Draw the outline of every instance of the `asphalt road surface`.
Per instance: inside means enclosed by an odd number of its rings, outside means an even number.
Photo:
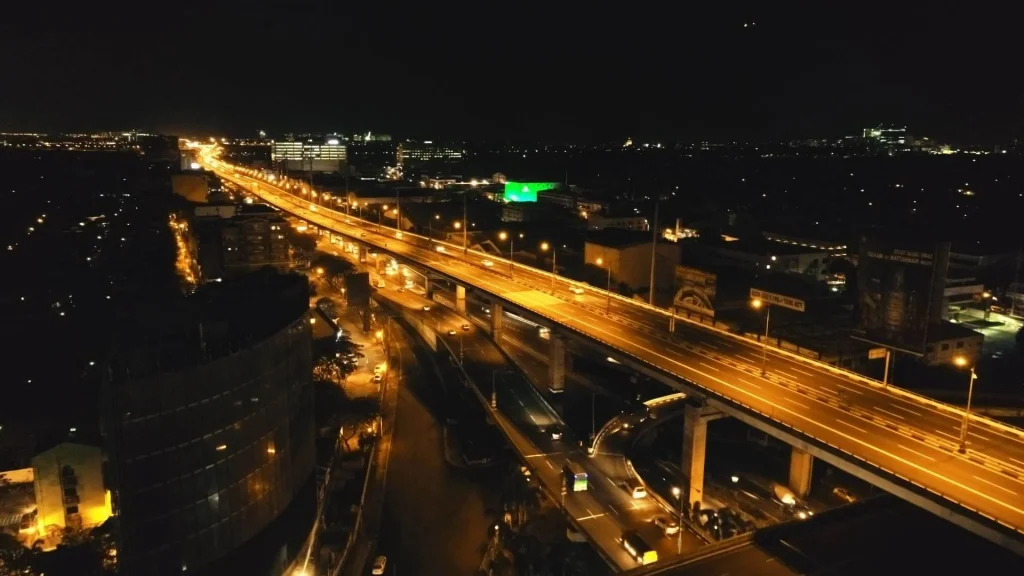
[[[807,522],[795,523],[761,531],[752,546],[685,567],[658,573],[691,576],[737,576],[741,575],[794,576],[804,574],[820,576],[902,575],[911,574],[1024,574],[1024,559],[892,496],[884,496],[872,500],[822,514]]]
[[[484,551],[488,527],[494,520],[493,511],[499,504],[502,472],[495,468],[478,470],[457,468],[447,465],[444,456],[441,405],[444,400],[443,389],[432,369],[428,353],[417,340],[403,331],[396,331],[416,356],[405,360],[405,385],[399,392],[391,459],[386,487],[382,535],[376,553],[388,556],[390,563],[404,574],[455,576],[476,574]]]

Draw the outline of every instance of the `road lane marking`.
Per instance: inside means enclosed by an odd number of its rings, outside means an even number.
[[[787,396],[784,396],[783,398],[794,404],[795,404],[809,410],[811,408],[810,407],[798,401]]]
[[[960,441],[960,437],[959,436],[955,436],[946,432],[936,429],[935,432],[959,442]]]
[[[1004,487],[985,479],[975,475],[973,477],[978,480],[1002,490],[1016,496],[1017,493]]]
[[[980,439],[991,442],[992,440],[991,438],[978,434],[972,430],[968,432],[970,436],[974,436]]]
[[[911,414],[913,414],[917,416],[923,416],[923,414],[919,412],[910,409],[902,406],[898,404],[893,404],[892,406],[893,408],[902,410]]]
[[[578,517],[577,521],[582,521],[594,519],[606,516],[606,513],[603,513],[599,514],[592,514],[588,516],[579,518]],[[590,512],[589,509],[586,511]]]
[[[794,380],[798,380],[798,378],[797,377],[793,375],[777,369],[773,371],[784,376],[785,376]]]
[[[904,420],[906,419],[902,416],[893,412],[880,408],[874,408],[873,410],[884,413],[889,415],[901,419],[899,420]]]
[[[796,372],[812,377],[817,377],[817,375],[810,373],[800,369],[793,366],[788,367],[793,371]]]
[[[1023,465],[1024,465],[1024,461],[1019,460],[1012,457],[1008,457],[1008,459],[1018,464]]]
[[[897,444],[898,447],[917,455],[931,461],[935,461],[935,458],[932,457],[900,444]]]
[[[860,428],[845,421],[837,418],[835,421],[842,424],[866,434],[869,434],[869,432],[862,428]]]
[[[711,348],[716,350],[720,349],[718,347],[707,343],[703,343],[703,341],[699,346]]]
[[[753,383],[741,378],[737,378],[738,381],[742,382],[747,385],[751,386],[755,388],[760,389],[761,387],[760,385]]]
[[[709,365],[703,362],[699,362],[699,364],[705,367],[715,371],[717,372],[721,370],[717,368]]]

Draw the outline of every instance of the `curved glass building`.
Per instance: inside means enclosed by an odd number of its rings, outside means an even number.
[[[279,574],[294,556],[312,524],[312,514],[295,514],[293,509],[315,510],[314,437],[310,325],[307,317],[309,292],[305,277],[260,272],[234,282],[205,286],[176,307],[143,318],[119,340],[105,384],[105,430],[110,458],[109,476],[120,526],[119,573],[141,575],[225,573]],[[288,527],[279,526],[288,517]]]

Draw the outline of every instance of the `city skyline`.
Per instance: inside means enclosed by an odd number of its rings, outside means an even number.
[[[624,10],[614,16],[553,8],[540,15],[521,11],[486,12],[406,10],[397,16],[362,7],[341,9],[324,2],[296,5],[263,0],[242,11],[206,7],[179,18],[153,19],[128,9],[101,14],[69,12],[47,18],[48,31],[41,35],[24,28],[5,31],[3,57],[12,89],[0,96],[0,131],[90,131],[112,126],[134,126],[154,132],[239,134],[334,129],[346,132],[380,131],[420,138],[561,140],[587,142],[633,138],[641,140],[762,141],[834,137],[857,133],[865,126],[903,124],[915,133],[955,142],[1004,142],[1018,136],[1023,110],[1012,98],[1017,81],[1001,71],[1013,45],[1008,22],[959,9],[925,12],[904,6],[886,11],[885,17],[820,9],[692,9],[684,15]]]

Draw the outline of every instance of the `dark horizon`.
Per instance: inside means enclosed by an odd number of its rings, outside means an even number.
[[[909,133],[951,142],[1000,143],[1019,136],[1024,114],[1009,59],[1016,54],[1012,19],[976,14],[969,9],[901,6],[872,14],[833,7],[686,9],[683,13],[621,10],[610,14],[556,7],[534,15],[522,10],[470,10],[342,8],[329,2],[288,3],[258,0],[235,9],[194,5],[158,16],[129,4],[103,11],[78,8],[39,17],[46,31],[25,25],[30,15],[8,20],[0,37],[0,60],[10,89],[0,93],[0,131],[94,131],[113,126],[165,133],[245,135],[266,132],[381,132],[413,138],[595,142],[624,140],[761,141],[841,137],[878,124],[906,125]]]

